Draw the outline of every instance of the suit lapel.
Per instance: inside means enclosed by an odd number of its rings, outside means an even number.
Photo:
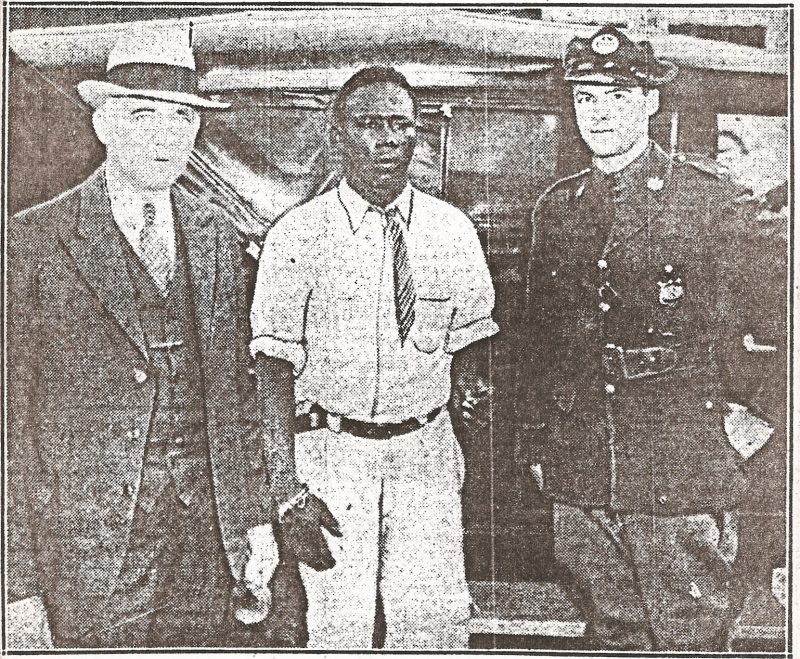
[[[193,298],[197,326],[203,348],[207,348],[214,333],[214,302],[216,289],[219,232],[212,211],[198,209],[187,196],[185,192],[177,188],[173,188],[173,205],[176,220],[182,234],[188,260],[189,283]]]
[[[109,196],[106,188],[104,169],[100,169],[85,182],[81,191],[79,212],[74,233],[63,233],[62,238],[66,249],[72,254],[79,272],[107,310],[142,354],[147,357],[146,344],[137,308],[134,302],[135,292],[129,273],[123,250],[122,237],[113,220]]]

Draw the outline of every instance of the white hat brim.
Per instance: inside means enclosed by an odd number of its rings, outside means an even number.
[[[195,107],[213,109],[224,109],[229,108],[231,104],[211,100],[189,93],[164,90],[142,89],[129,88],[104,81],[92,80],[81,81],[77,86],[77,90],[82,99],[94,108],[99,108],[109,97],[133,97],[146,98],[185,105]]]

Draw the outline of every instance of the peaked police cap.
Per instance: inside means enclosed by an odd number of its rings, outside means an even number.
[[[634,42],[614,26],[610,25],[601,29],[589,38],[575,37],[569,42],[563,60],[566,81],[578,83],[649,87],[656,87],[670,81],[676,75],[677,67],[673,62],[657,59],[650,41]]]

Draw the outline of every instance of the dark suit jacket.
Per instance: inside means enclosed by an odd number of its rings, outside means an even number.
[[[743,482],[742,461],[727,440],[722,424],[728,401],[739,402],[759,411],[758,390],[733,373],[739,368],[754,373],[765,365],[746,354],[741,342],[752,320],[745,309],[744,275],[738,261],[750,249],[739,241],[745,235],[734,188],[711,162],[666,154],[655,145],[608,185],[597,171],[589,170],[556,183],[538,202],[534,215],[534,236],[529,273],[529,333],[524,354],[532,357],[523,369],[521,385],[530,393],[518,412],[530,428],[543,424],[532,460],[543,464],[546,491],[555,498],[577,505],[602,506],[664,515],[728,509],[736,505]],[[646,363],[640,368],[657,372],[637,378],[615,377],[604,364],[620,371],[619,361],[605,362],[611,345],[629,349],[668,347],[677,358],[674,369],[647,362],[651,353],[638,353]],[[681,277],[675,300],[662,299],[662,285],[671,277]],[[601,299],[598,291],[607,280],[613,289]],[[599,307],[604,301],[611,306],[605,312]]]
[[[8,400],[9,404],[8,463],[8,583],[11,601],[42,593],[59,628],[78,635],[111,590],[125,553],[141,474],[144,451],[154,398],[154,378],[147,377],[149,359],[129,279],[101,169],[81,185],[59,197],[10,219],[8,237]],[[187,243],[190,283],[199,337],[210,457],[218,522],[230,563],[238,566],[246,546],[246,529],[269,521],[268,484],[261,450],[252,433],[243,432],[246,419],[253,418],[245,359],[248,331],[242,288],[241,252],[232,229],[212,205],[201,206],[176,187],[172,191],[174,213]]]

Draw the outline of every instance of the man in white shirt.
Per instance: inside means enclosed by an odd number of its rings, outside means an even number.
[[[339,186],[289,213],[269,232],[261,256],[251,319],[262,406],[273,463],[270,473],[280,475],[285,500],[322,512],[331,554],[313,570],[302,567],[308,598],[309,647],[371,648],[378,597],[383,609],[386,626],[384,648],[427,648],[466,647],[469,597],[465,580],[460,492],[464,474],[463,457],[445,407],[451,392],[451,363],[455,353],[498,332],[491,315],[495,293],[473,223],[458,209],[412,187],[407,176],[416,143],[417,99],[405,78],[392,68],[370,67],[355,74],[342,88],[334,102],[333,141],[342,151],[344,177]],[[296,435],[283,431],[294,422]]]

